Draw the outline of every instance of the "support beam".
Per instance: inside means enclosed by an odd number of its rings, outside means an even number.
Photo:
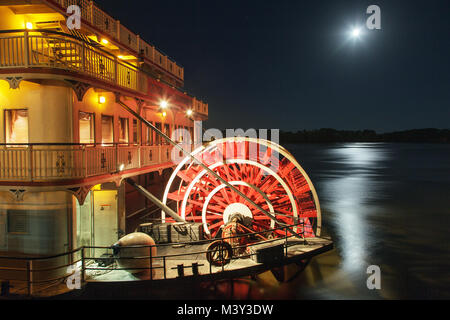
[[[127,178],[126,181],[128,183],[132,186],[142,194],[148,199],[169,215],[178,222],[182,222],[186,223],[186,221],[179,216],[179,215],[166,205],[163,203],[155,196],[143,187],[130,178]]]

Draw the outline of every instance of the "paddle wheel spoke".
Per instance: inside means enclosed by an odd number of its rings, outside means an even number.
[[[173,185],[167,185],[164,201],[170,199],[177,203],[178,214],[188,220],[202,223],[206,234],[214,238],[233,215],[238,214],[246,219],[250,219],[250,225],[248,230],[261,231],[267,230],[304,221],[305,226],[291,226],[293,232],[303,233],[310,237],[320,233],[320,209],[314,187],[303,169],[285,149],[271,142],[249,138],[228,138],[213,141],[194,151],[193,155],[228,183],[228,184],[209,173],[197,163],[190,163],[186,166],[177,167],[172,174],[181,180],[177,191],[168,193]],[[286,230],[272,232],[276,237],[285,235]],[[233,188],[237,189],[240,193],[236,192]]]

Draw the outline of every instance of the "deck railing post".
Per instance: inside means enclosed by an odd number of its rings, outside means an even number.
[[[163,256],[163,267],[164,279],[166,279],[166,256]]]
[[[33,279],[32,274],[32,262],[31,260],[27,260],[27,282],[28,296],[32,296],[33,292],[32,283]]]
[[[83,162],[84,170],[83,168],[84,172],[84,178],[88,177],[88,168],[87,153],[86,146],[83,146],[82,148]]]
[[[86,47],[83,41],[82,46],[81,61],[82,65],[81,68],[84,74],[85,72],[86,74]]]
[[[150,265],[150,279],[153,280],[153,273],[152,258],[152,246],[149,246],[149,257],[150,261],[148,262],[150,262],[149,267]]]
[[[84,245],[81,249],[81,279],[82,285],[85,281],[85,249]]]
[[[28,151],[29,165],[29,181],[33,181],[33,145],[29,145]]]
[[[285,227],[285,257],[287,257],[288,249],[288,229],[289,228]]]
[[[118,81],[118,60],[116,56],[114,59],[114,82],[115,84],[119,84]]]
[[[221,265],[222,269],[222,273],[224,270],[224,268],[225,262],[223,248],[225,246],[221,245],[220,246],[220,254],[221,260],[222,264],[221,262],[222,267]]]
[[[24,53],[24,59],[25,67],[28,67],[29,65],[29,38],[28,36],[29,34],[27,29],[24,33],[24,50],[23,55]]]

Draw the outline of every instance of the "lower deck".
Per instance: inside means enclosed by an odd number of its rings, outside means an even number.
[[[74,278],[70,274],[59,281],[51,283],[38,283],[30,285],[27,281],[11,282],[10,296],[20,297],[33,296],[31,297],[78,296],[82,297],[86,294],[100,299],[105,295],[115,297],[140,296],[137,292],[144,292],[147,296],[152,289],[161,288],[169,288],[172,284],[178,287],[195,283],[220,281],[226,279],[235,279],[259,274],[271,269],[290,264],[304,262],[315,256],[333,249],[333,242],[326,238],[315,237],[302,240],[295,238],[280,239],[268,241],[270,244],[283,246],[283,254],[281,259],[268,260],[263,263],[258,262],[252,257],[255,253],[244,256],[234,256],[227,264],[220,266],[213,266],[207,261],[206,254],[210,243],[196,244],[173,244],[157,245],[157,256],[138,257],[143,259],[151,260],[150,268],[136,272],[127,268],[121,267],[116,259],[85,256],[83,260],[77,261],[77,265],[82,266],[81,290],[69,289],[66,283]],[[106,259],[108,265],[102,265]],[[151,274],[148,269],[153,270]],[[193,268],[193,264],[198,266]]]

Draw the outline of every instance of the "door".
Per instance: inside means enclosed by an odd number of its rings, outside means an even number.
[[[102,190],[100,191],[93,191],[93,206],[94,210],[93,223],[94,228],[93,241],[94,246],[106,246],[108,247],[114,244],[118,239],[118,225],[117,202],[117,190]],[[96,249],[94,257],[99,257],[101,254],[112,251],[106,249]]]

